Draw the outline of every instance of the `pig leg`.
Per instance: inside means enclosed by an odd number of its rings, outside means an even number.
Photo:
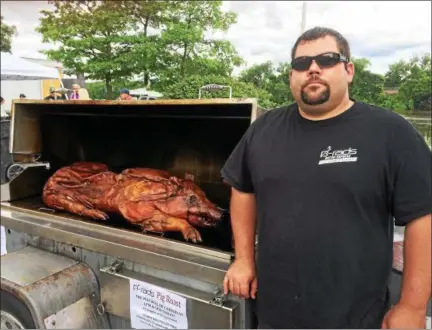
[[[140,225],[143,229],[143,231],[150,231],[163,233],[166,232],[181,232],[186,241],[190,240],[194,242],[201,242],[202,240],[200,233],[186,221],[186,220],[170,216],[160,211],[154,209],[153,205],[143,202],[141,203],[126,203],[121,205],[118,210],[127,221],[133,224]]]
[[[108,220],[108,215],[103,212],[89,207],[89,205],[85,205],[81,202],[77,201],[73,198],[67,195],[56,192],[57,193],[50,193],[44,194],[43,198],[46,205],[55,209],[68,211],[74,214],[91,218],[97,220]]]
[[[195,243],[202,242],[201,234],[185,220],[167,215],[162,213],[158,211],[155,211],[152,218],[143,221],[142,224],[143,230],[146,230],[160,232],[169,232],[167,231],[176,232],[181,232],[185,240],[187,241],[191,240]]]

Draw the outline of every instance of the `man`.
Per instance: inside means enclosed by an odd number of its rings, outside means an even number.
[[[124,88],[120,90],[120,95],[119,99],[122,100],[136,100],[130,95],[130,91],[128,89]]]
[[[431,294],[431,152],[422,138],[409,122],[393,112],[350,99],[348,87],[354,76],[354,67],[350,60],[349,44],[343,36],[336,31],[324,28],[313,28],[299,37],[292,50],[292,70],[290,74],[290,88],[297,103],[267,112],[252,124],[234,150],[221,171],[223,177],[232,187],[231,212],[236,258],[227,272],[224,282],[224,290],[244,298],[257,298],[258,327],[266,328],[425,328],[426,305]],[[405,265],[400,301],[390,311],[387,286],[392,262],[393,217],[397,226],[405,226]],[[254,241],[256,218],[258,229],[258,248],[255,271]]]
[[[19,95],[20,100],[21,99],[26,99],[26,95],[22,93]]]
[[[49,92],[50,94],[43,99],[45,100],[56,100],[58,98],[55,91],[55,86],[54,88],[53,86],[49,88]]]

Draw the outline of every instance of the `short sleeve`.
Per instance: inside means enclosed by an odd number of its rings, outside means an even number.
[[[229,185],[242,192],[249,193],[254,193],[250,170],[249,155],[249,150],[254,127],[252,124],[245,133],[232,152],[226,161],[221,171],[221,174],[223,178]]]
[[[405,226],[411,221],[428,214],[432,212],[432,187],[431,183],[432,161],[432,152],[419,133],[407,120],[394,131],[390,148],[392,149],[391,156],[393,172],[393,189],[392,208],[396,226]]]

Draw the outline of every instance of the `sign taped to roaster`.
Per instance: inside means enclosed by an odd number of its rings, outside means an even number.
[[[136,280],[130,278],[130,303],[131,327],[135,329],[188,329],[188,324],[186,306],[186,299],[163,288],[155,286],[151,284]]]

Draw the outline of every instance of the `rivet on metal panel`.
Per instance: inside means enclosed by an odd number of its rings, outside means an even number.
[[[96,309],[99,315],[103,315],[105,312],[105,308],[103,304],[100,303],[98,304]]]

